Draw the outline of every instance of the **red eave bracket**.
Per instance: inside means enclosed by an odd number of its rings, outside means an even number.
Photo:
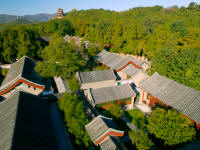
[[[44,90],[45,87],[37,85],[35,85],[26,81],[25,81],[21,79],[17,81],[17,82],[7,89],[1,92],[0,95],[2,95],[6,93],[15,87],[20,83],[24,83],[30,86]]]

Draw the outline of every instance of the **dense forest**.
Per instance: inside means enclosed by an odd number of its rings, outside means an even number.
[[[91,48],[88,51],[89,56],[93,56],[104,48],[112,52],[116,52],[127,53],[148,58],[151,62],[152,67],[149,71],[150,74],[157,72],[169,78],[198,90],[200,90],[200,19],[200,5],[191,2],[188,7],[180,7],[175,6],[168,8],[164,8],[160,6],[148,7],[139,7],[120,12],[100,9],[82,10],[78,11],[74,9],[70,12],[66,13],[64,19],[51,20],[47,22],[25,25],[3,25],[0,34],[0,55],[3,62],[11,62],[23,55],[27,55],[36,59],[45,59],[45,56],[41,54],[46,45],[40,38],[41,36],[62,37],[67,34],[80,36],[84,39],[92,42]],[[95,49],[94,44],[98,44],[98,50]]]

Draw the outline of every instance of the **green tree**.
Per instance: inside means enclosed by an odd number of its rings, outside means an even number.
[[[17,57],[17,31],[11,26],[5,26],[7,25],[3,26],[2,30],[1,31],[3,42],[2,41],[3,51],[3,57],[5,61],[10,62],[14,62]]]
[[[112,104],[108,106],[107,114],[111,114],[111,118],[113,116],[117,119],[121,118],[124,113],[122,109],[120,104]]]
[[[180,52],[176,52],[176,51],[170,48],[168,49],[163,49],[156,52],[154,57],[152,59],[151,63],[152,65],[150,69],[150,73],[153,74],[154,72],[158,72],[160,74],[176,81],[185,85],[189,86],[198,90],[200,89],[200,77],[199,79],[200,73],[200,66],[199,68],[200,62],[200,58],[199,49],[193,49],[189,48],[181,50]]]
[[[72,78],[68,80],[69,89],[73,91],[81,89],[80,88],[80,84],[76,78],[74,77],[72,77]]]
[[[147,133],[144,133],[144,131],[138,130],[136,131],[129,131],[129,136],[132,142],[132,144],[136,145],[136,148],[139,150],[147,150],[152,149],[150,148],[154,145],[153,143],[149,138]]]
[[[91,142],[90,138],[85,129],[85,126],[88,122],[87,118],[84,111],[84,106],[82,102],[83,101],[80,101],[77,95],[72,93],[70,94],[69,94],[66,92],[61,99],[59,99],[58,103],[60,110],[64,112],[64,116],[66,125],[68,127],[68,131],[72,133],[76,138],[75,139],[75,143],[78,145],[79,149],[86,149],[91,143]]]
[[[51,40],[49,46],[45,48],[42,55],[43,61],[39,64],[35,68],[38,73],[45,77],[60,76],[68,79],[77,71],[82,67],[86,65],[86,61],[84,60],[80,54],[80,51],[77,50],[80,49],[73,44],[67,43],[61,38],[58,38],[54,40]],[[45,69],[43,71],[43,68],[47,68]]]
[[[148,125],[147,126],[149,131],[157,137],[155,138],[158,138],[164,140],[164,145],[171,146],[190,141],[194,138],[195,134],[195,130],[191,125],[191,121],[185,117],[180,113],[175,110],[169,109],[171,110],[160,109],[162,108],[157,108],[157,109],[153,111],[148,121]]]

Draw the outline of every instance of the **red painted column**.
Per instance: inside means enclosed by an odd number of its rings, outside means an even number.
[[[119,101],[119,104],[121,104],[121,98]]]
[[[156,103],[158,106],[159,102],[159,99],[157,97],[156,99]]]
[[[107,102],[106,105],[106,110],[108,108],[109,102]]]
[[[143,103],[144,99],[144,91],[143,89],[142,101]]]
[[[197,129],[198,131],[200,127],[200,123],[198,123]]]
[[[192,127],[194,124],[194,120],[192,120]]]

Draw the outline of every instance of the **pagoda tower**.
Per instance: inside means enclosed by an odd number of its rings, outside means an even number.
[[[59,19],[64,18],[64,16],[63,9],[59,8],[57,12],[57,16],[54,17],[54,19]]]

